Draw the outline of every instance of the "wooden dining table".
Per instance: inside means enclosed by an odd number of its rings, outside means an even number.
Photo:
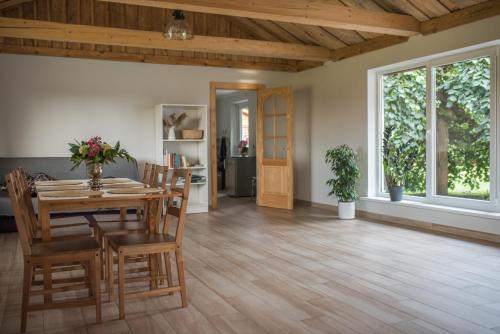
[[[155,210],[164,200],[170,196],[174,197],[175,194],[165,193],[164,189],[160,188],[151,188],[147,185],[130,179],[122,179],[108,179],[113,181],[109,181],[103,180],[104,188],[99,191],[92,191],[89,189],[88,180],[70,180],[44,181],[36,182],[35,185],[37,191],[38,209],[38,218],[42,234],[42,242],[47,242],[51,241],[51,227],[50,218],[52,213],[58,212],[71,212],[86,211],[94,209],[115,208],[120,208],[120,218],[124,221],[127,208],[142,207],[149,207],[148,213],[145,217],[149,232],[157,232],[162,210]],[[51,288],[52,274],[50,266],[43,268],[44,284],[46,288]],[[129,189],[147,189],[147,193],[116,193],[118,189],[122,189],[117,192],[125,192]]]
[[[47,181],[36,182],[35,185],[37,191],[38,209],[38,217],[42,235],[43,242],[51,241],[51,232],[50,217],[52,213],[59,212],[71,212],[86,211],[94,209],[116,208],[120,208],[121,218],[123,219],[127,208],[140,207],[156,202],[165,197],[164,190],[160,188],[149,188],[143,183],[124,178],[122,179],[108,179],[111,180],[119,180],[119,182],[111,182],[107,183],[104,179],[104,188],[99,191],[90,191],[88,184],[88,180],[69,180]],[[138,193],[120,194],[112,193],[119,189],[124,191],[132,188],[147,188],[150,193]],[[146,217],[148,225],[151,231],[155,229],[157,224],[156,217]]]

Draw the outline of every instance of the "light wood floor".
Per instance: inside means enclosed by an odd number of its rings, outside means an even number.
[[[178,295],[127,302],[127,319],[119,322],[117,304],[108,302],[103,305],[104,324],[95,325],[93,307],[30,313],[27,330],[40,333],[235,333],[500,333],[500,248],[359,220],[339,221],[326,210],[300,206],[292,212],[258,208],[248,200],[223,199],[221,210],[207,214],[191,215],[188,222],[184,248],[186,260],[189,307],[181,310]],[[19,324],[21,277],[21,251],[16,234],[2,234],[0,238],[0,312],[1,334],[17,332]]]

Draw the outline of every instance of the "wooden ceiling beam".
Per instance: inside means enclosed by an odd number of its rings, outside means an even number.
[[[408,40],[408,37],[383,35],[360,43],[348,46],[335,50],[331,51],[331,57],[333,61],[338,61],[365,53],[373,51],[387,47],[405,42]]]
[[[438,17],[421,23],[421,31],[423,35],[433,34],[441,31],[480,20],[493,16],[500,15],[500,0],[491,0],[479,4],[470,6],[455,12]]]
[[[238,55],[315,61],[323,62],[330,59],[330,50],[322,47],[288,43],[231,38],[204,36],[196,36],[190,40],[167,40],[161,32],[145,31],[60,23],[0,17],[0,36],[7,37],[46,40],[62,42],[68,42],[83,43],[168,50],[201,52]]]
[[[250,1],[244,0],[100,0],[105,1],[134,5],[173,9],[179,9],[189,11],[250,18],[318,26],[404,36],[411,36],[419,33],[419,21],[409,15],[391,13],[364,9],[357,7],[340,6],[323,1],[301,0],[254,0]]]
[[[187,57],[164,55],[144,54],[109,51],[82,50],[76,49],[67,49],[44,47],[13,45],[9,45],[0,43],[0,53],[17,54],[34,55],[60,57],[122,61],[157,64],[184,65],[221,67],[230,68],[237,68],[278,71],[293,72],[300,71],[323,65],[322,63],[306,61],[289,61],[285,63],[280,63],[265,61],[246,61],[222,59],[213,59],[194,57]]]
[[[34,1],[32,0],[8,0],[6,1],[0,2],[0,10],[6,9],[13,6],[19,5],[24,3]]]

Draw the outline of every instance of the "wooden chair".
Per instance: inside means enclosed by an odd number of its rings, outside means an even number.
[[[33,243],[30,213],[26,207],[25,198],[19,175],[13,172],[6,175],[6,182],[18,230],[23,253],[24,263],[21,320],[21,332],[26,332],[27,313],[30,311],[96,305],[96,322],[101,323],[100,272],[100,253],[98,243],[91,237],[74,240],[58,241],[39,243]],[[76,261],[87,263],[90,270],[86,272],[94,274],[82,277],[84,283],[68,284],[75,283],[75,279],[52,279],[52,265],[72,264]],[[79,290],[89,289],[89,297],[75,300],[52,301],[52,296],[57,293]],[[44,277],[43,282],[36,281],[34,273],[36,267],[43,267],[46,274],[48,269],[49,275]],[[44,303],[30,304],[30,296],[44,295]],[[32,286],[43,285],[41,289],[32,289]],[[52,284],[60,286],[54,288]]]
[[[101,246],[101,250],[107,250],[107,240],[109,236],[116,235],[125,235],[131,233],[146,233],[148,228],[145,215],[141,215],[141,220],[135,221],[115,221],[97,222],[94,231],[96,237]],[[148,181],[150,186],[154,188],[161,188],[166,190],[169,166],[151,165],[150,173]],[[105,267],[107,265],[103,256],[103,263]],[[139,257],[137,261],[142,260]],[[146,208],[144,208],[144,212],[146,212]]]
[[[143,177],[141,181],[143,184],[147,184],[150,185],[151,183],[151,176],[154,172],[154,169],[155,165],[146,162],[144,168]],[[143,209],[145,208],[141,207],[137,207],[136,209],[137,221],[141,221],[142,219]]]
[[[192,174],[191,170],[181,170],[175,169],[172,177],[170,192],[180,199],[180,206],[174,205],[174,198],[168,197],[166,214],[164,215],[162,232],[159,231],[160,218],[156,226],[150,226],[148,234],[133,234],[108,237],[107,258],[108,263],[113,263],[113,251],[118,254],[119,318],[125,318],[125,299],[170,294],[179,290],[181,297],[182,307],[187,307],[187,297],[182,250],[182,242]],[[125,278],[125,265],[127,257],[133,257],[142,254],[153,256],[149,259],[155,259],[155,255],[164,254],[167,268],[167,287],[160,287],[156,284],[163,278],[159,273],[158,267],[162,263],[151,263],[151,269],[148,276]],[[125,294],[125,282],[139,282],[142,281],[150,281],[150,290]],[[174,252],[176,257],[177,269],[179,284],[175,286],[172,285],[171,276],[169,271],[170,261],[167,257],[170,252]],[[113,267],[108,265],[108,291],[112,298],[114,291],[114,274]],[[172,217],[178,218],[174,236],[169,234],[169,229],[172,222]],[[183,188],[176,187],[180,178],[185,179]],[[156,210],[162,210],[161,206]]]
[[[145,163],[143,176],[141,182],[145,185],[149,187],[152,185],[157,165],[148,163]],[[123,222],[127,220],[127,208],[120,208],[120,216],[119,220],[114,219],[106,220],[99,220],[100,223],[115,222],[119,221]],[[136,211],[137,221],[141,221],[144,213],[144,207],[135,207]]]
[[[41,232],[33,205],[31,194],[28,184],[27,176],[22,167],[18,167],[13,172],[19,183],[20,189],[23,195],[24,205],[30,220],[29,227],[33,236],[35,241],[41,241]],[[53,240],[63,240],[84,237],[88,237],[92,235],[88,222],[79,222],[75,223],[55,223],[51,224],[51,233]]]

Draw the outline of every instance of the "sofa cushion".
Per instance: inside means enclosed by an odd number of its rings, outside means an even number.
[[[36,197],[37,195],[35,184],[35,182],[40,181],[49,181],[56,180],[56,179],[50,176],[45,173],[37,173],[34,175],[27,174],[27,178],[28,188],[30,189],[31,195],[32,197]],[[0,191],[5,192],[7,192],[7,186],[5,180],[0,186]]]

